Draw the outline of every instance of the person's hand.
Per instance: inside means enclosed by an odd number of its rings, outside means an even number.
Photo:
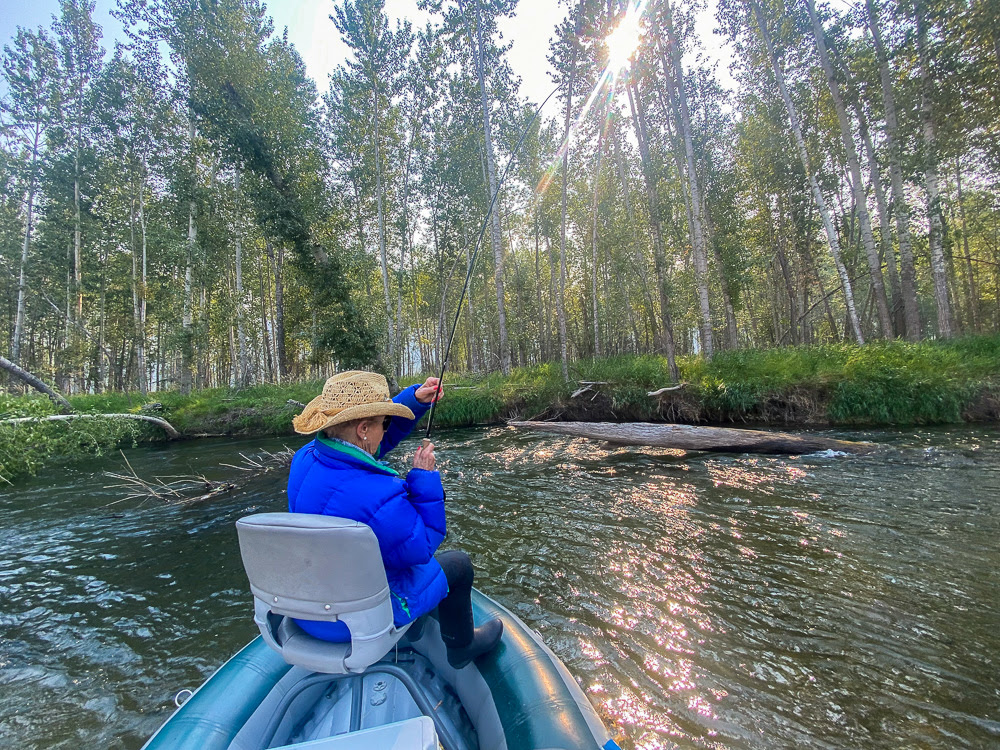
[[[425,445],[418,447],[413,459],[413,467],[429,471],[435,471],[436,458],[434,452],[434,443],[427,442]]]
[[[440,379],[436,377],[429,377],[424,384],[416,389],[415,396],[418,401],[423,404],[428,404],[432,403],[436,400],[440,400],[444,392],[438,393]]]

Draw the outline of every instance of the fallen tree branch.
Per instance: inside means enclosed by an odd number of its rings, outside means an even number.
[[[647,393],[648,396],[653,397],[659,396],[665,393],[679,390],[687,385],[687,383],[683,383],[673,386],[666,387],[653,391]]]
[[[579,380],[578,385],[582,386],[572,393],[570,397],[571,399],[579,396],[592,390],[596,390],[593,386],[606,385],[610,385],[609,381],[589,381]],[[596,397],[597,393],[595,393],[591,400]]]
[[[262,451],[262,457],[252,458],[243,453],[239,454],[243,461],[239,465],[224,463],[220,465],[247,473],[256,474],[263,474],[275,470],[288,468],[295,453],[293,449],[286,447],[279,452]]]
[[[162,428],[170,439],[178,439],[182,436],[170,423],[161,418],[135,414],[120,413],[116,414],[71,414],[55,415],[44,417],[24,417],[0,420],[0,425],[26,423],[56,421],[64,421],[80,419],[91,419],[110,418],[134,420],[147,422]]]
[[[57,393],[39,378],[2,356],[0,356],[0,369],[5,370],[35,389],[49,397],[59,408],[65,414],[72,414],[73,408],[66,399]]]
[[[128,489],[130,494],[108,504],[108,506],[135,499],[147,499],[152,498],[167,502],[192,502],[208,500],[236,489],[236,485],[232,483],[212,481],[203,476],[189,476],[155,477],[151,480],[146,480],[139,477],[123,452],[120,452],[129,472],[122,474],[111,472],[104,472],[105,476],[119,481],[119,484],[107,485],[105,489]],[[164,483],[164,479],[174,480]]]
[[[871,443],[847,441],[805,434],[668,424],[587,422],[530,422],[510,421],[508,425],[518,428],[601,440],[620,445],[654,446],[694,451],[794,455],[830,450],[853,454],[870,452],[876,447]]]

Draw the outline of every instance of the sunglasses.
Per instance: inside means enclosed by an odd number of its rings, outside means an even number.
[[[382,427],[383,431],[387,431],[392,421],[392,416],[385,416],[382,422]]]

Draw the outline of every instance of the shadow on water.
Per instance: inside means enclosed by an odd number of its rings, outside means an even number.
[[[448,492],[450,535],[444,547],[462,547],[474,555],[479,585],[538,630],[632,747],[807,748],[983,747],[1000,745],[1000,679],[995,661],[1000,645],[1000,513],[1000,431],[981,429],[855,434],[885,444],[876,454],[860,458],[731,456],[603,447],[597,443],[492,428],[441,433],[436,441]],[[118,457],[54,473],[0,493],[3,528],[0,583],[0,745],[27,748],[138,748],[170,712],[174,693],[201,681],[255,634],[233,523],[245,513],[284,509],[282,473],[246,480],[234,494],[200,504],[122,503],[101,472],[122,467]],[[200,473],[219,480],[238,474],[220,464],[295,442],[277,440],[229,442],[217,440],[137,449],[127,455],[142,476]]]

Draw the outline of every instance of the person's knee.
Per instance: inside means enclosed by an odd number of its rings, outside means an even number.
[[[438,559],[445,573],[450,589],[455,590],[472,587],[474,576],[474,569],[468,554],[457,549],[439,554]]]

